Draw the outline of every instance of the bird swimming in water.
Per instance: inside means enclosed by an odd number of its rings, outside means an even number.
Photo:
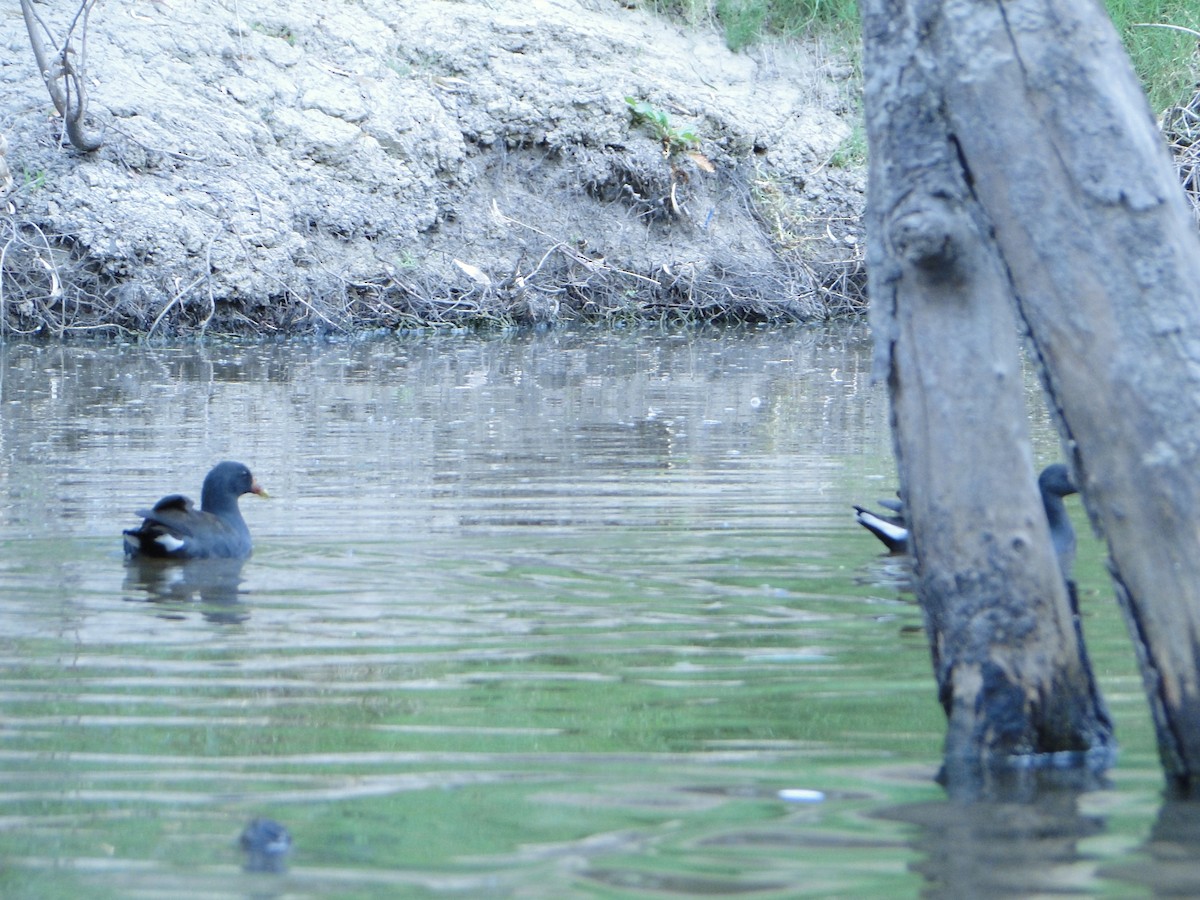
[[[1076,536],[1068,515],[1063,498],[1078,492],[1066,464],[1056,463],[1046,467],[1039,476],[1038,485],[1047,519],[1054,548],[1064,580],[1071,583],[1076,550]]]
[[[241,463],[226,461],[216,465],[204,479],[199,511],[190,499],[180,494],[163,497],[150,509],[136,512],[144,519],[139,527],[123,531],[125,552],[128,557],[153,557],[178,560],[209,558],[246,559],[253,551],[250,533],[238,507],[238,497],[249,492],[267,498],[267,493],[252,476],[248,467]]]
[[[1066,464],[1055,463],[1046,467],[1038,477],[1038,486],[1060,569],[1065,581],[1070,581],[1076,549],[1076,539],[1063,498],[1077,492]],[[879,539],[892,554],[908,553],[908,530],[902,500],[885,500],[879,502],[890,512],[878,513],[854,505],[856,521]]]
[[[873,534],[885,545],[890,553],[902,554],[907,552],[908,532],[906,521],[903,514],[903,505],[901,501],[881,500],[880,504],[891,510],[890,514],[875,513],[861,506],[854,505],[856,521]]]

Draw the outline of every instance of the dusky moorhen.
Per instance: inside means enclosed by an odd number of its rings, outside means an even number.
[[[242,494],[253,493],[265,498],[269,495],[255,480],[247,466],[239,462],[225,461],[216,465],[204,479],[199,511],[188,497],[177,493],[164,497],[151,509],[136,511],[144,520],[139,527],[123,531],[126,555],[180,560],[210,558],[244,559],[252,553],[251,536],[238,506],[238,499]]]

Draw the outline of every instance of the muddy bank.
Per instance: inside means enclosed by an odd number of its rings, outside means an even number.
[[[3,195],[3,322],[10,334],[104,328],[157,333],[215,331],[291,332],[553,321],[565,318],[819,318],[861,307],[864,283],[858,219],[865,175],[855,148],[853,87],[849,63],[812,47],[770,47],[733,55],[716,34],[685,29],[611,0],[375,0],[317,5],[285,0],[256,10],[235,0],[193,0],[187,3],[102,3],[91,16],[86,50],[92,128],[103,131],[103,148],[87,155],[62,146],[62,129],[38,76],[18,7],[0,13],[0,122],[12,184]],[[61,40],[75,3],[35,6]]]

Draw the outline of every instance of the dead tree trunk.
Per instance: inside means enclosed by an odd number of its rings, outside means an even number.
[[[945,117],[944,94],[946,75],[926,45],[939,3],[864,0],[863,9],[870,178],[868,211],[869,257],[877,372],[886,376],[891,394],[894,438],[917,572],[917,591],[924,610],[940,697],[947,714],[946,773],[952,783],[971,780],[988,764],[1041,754],[1103,752],[1112,735],[1076,630],[1067,588],[1059,571],[1036,488],[1030,448],[1009,279],[992,240],[987,212],[977,203],[957,138]]]
[[[969,217],[975,227],[970,248],[962,250],[957,232],[948,243],[962,260],[984,252],[996,261],[991,277],[996,295],[1010,296],[1029,335],[1093,522],[1107,538],[1113,575],[1143,672],[1164,765],[1171,784],[1188,792],[1200,782],[1200,245],[1165,150],[1115,32],[1098,5],[1070,0],[864,0],[871,151],[884,154],[872,169],[877,236],[895,246],[904,208],[940,190],[955,218]],[[887,303],[889,287],[902,311],[910,293],[912,263],[886,247],[876,252],[874,276]],[[950,439],[897,402],[897,431],[918,447],[922,429],[933,444]],[[969,379],[981,388],[998,380],[991,359],[979,359]],[[923,570],[935,565],[959,579],[960,561],[928,558],[919,544]],[[902,395],[913,378],[892,361],[893,390]],[[980,304],[994,300],[971,286],[958,302]],[[937,515],[939,509],[917,506],[913,515]],[[912,287],[921,304],[931,302],[924,288]],[[978,423],[964,419],[954,441]],[[974,490],[958,488],[950,502]],[[910,339],[931,340],[916,329]]]

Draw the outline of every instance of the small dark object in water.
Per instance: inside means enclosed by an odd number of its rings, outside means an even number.
[[[180,494],[169,495],[159,500],[152,509],[137,512],[144,520],[140,527],[123,531],[126,556],[140,556],[179,560],[210,558],[244,559],[252,553],[252,543],[248,529],[238,507],[238,498],[244,493],[253,493],[265,498],[267,494],[252,476],[248,467],[241,463],[225,461],[220,463],[209,472],[203,482],[201,508],[197,510],[190,499]]]
[[[1075,535],[1062,498],[1077,492],[1066,466],[1060,462],[1047,466],[1039,475],[1038,486],[1056,554],[1064,580],[1071,581],[1076,545]],[[871,532],[895,555],[908,552],[908,532],[902,501],[879,501],[895,514],[889,515],[876,513],[859,506],[854,506],[856,521]]]
[[[286,860],[292,846],[291,836],[286,827],[270,818],[253,818],[241,833],[239,840],[240,847],[246,854],[245,870],[249,872],[282,872],[286,870]]]

